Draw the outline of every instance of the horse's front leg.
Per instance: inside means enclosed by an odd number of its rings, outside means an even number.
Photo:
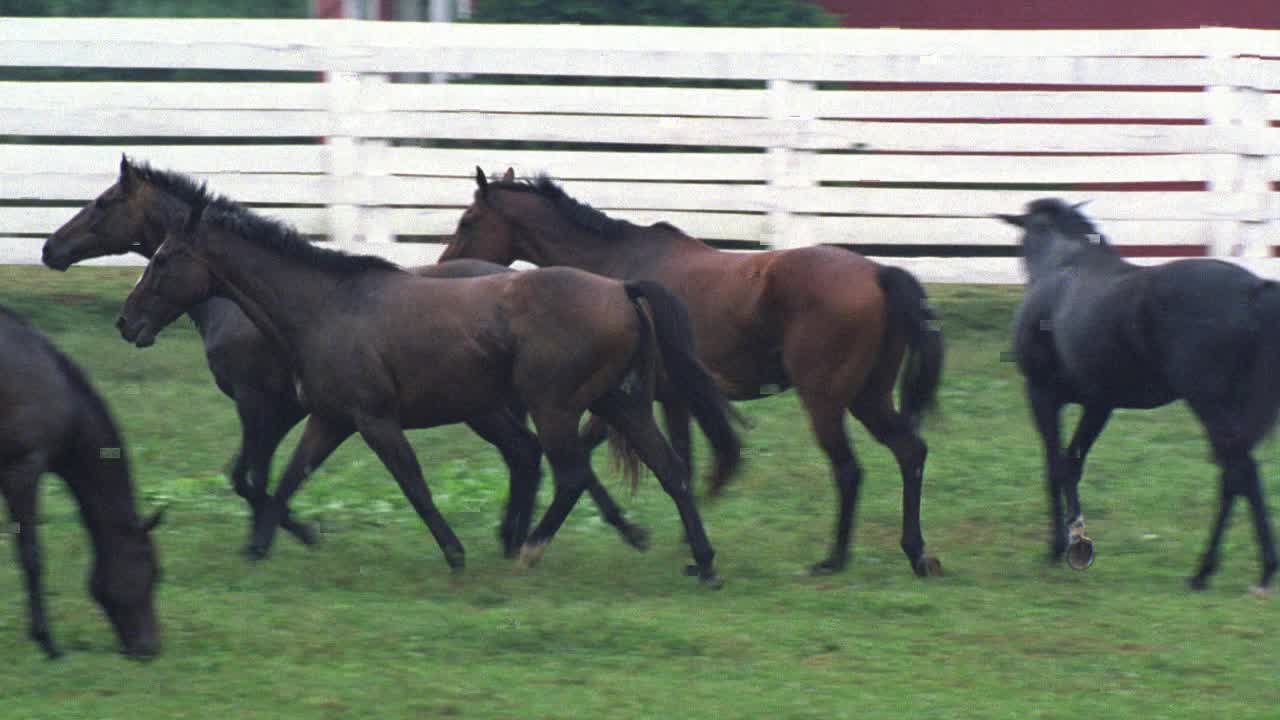
[[[1094,561],[1094,543],[1085,533],[1085,522],[1079,499],[1078,489],[1087,455],[1109,419],[1112,408],[1087,404],[1067,449],[1065,457],[1065,471],[1063,475],[1061,488],[1066,506],[1066,526],[1068,534],[1067,561],[1075,569],[1087,569]]]
[[[49,659],[56,659],[62,655],[54,643],[48,624],[42,582],[42,566],[37,535],[37,520],[38,480],[40,472],[40,463],[33,457],[28,457],[15,466],[0,474],[0,488],[4,493],[12,519],[18,525],[16,549],[18,560],[23,570],[28,594],[29,628],[30,637],[44,650]]]
[[[288,513],[288,501],[312,472],[340,445],[352,434],[353,429],[344,423],[333,422],[312,415],[308,420],[298,444],[282,477],[275,495],[270,497],[256,516],[251,541],[245,552],[250,559],[257,560],[267,557],[276,531]]]
[[[1064,557],[1067,547],[1067,536],[1064,522],[1063,499],[1063,480],[1066,469],[1060,445],[1060,411],[1063,403],[1053,389],[1028,382],[1027,391],[1036,428],[1041,438],[1044,449],[1046,469],[1045,473],[1046,487],[1050,503],[1051,536],[1050,551],[1050,562],[1058,562]]]
[[[256,388],[241,386],[236,388],[234,398],[242,429],[242,442],[233,467],[231,479],[233,488],[249,505],[253,518],[252,523],[256,525],[256,517],[267,502],[271,466],[274,453],[285,436],[305,415],[294,397],[273,396]],[[287,506],[280,521],[280,526],[304,544],[310,546],[319,541],[318,533],[310,525],[293,519]]]

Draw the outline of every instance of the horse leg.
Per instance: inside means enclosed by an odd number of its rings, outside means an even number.
[[[722,586],[722,582],[715,573],[713,567],[714,552],[694,502],[689,480],[690,474],[677,452],[664,439],[653,418],[651,408],[647,402],[636,402],[619,393],[611,393],[593,405],[593,410],[605,416],[618,432],[622,434],[634,452],[657,476],[663,488],[677,507],[695,562],[688,570],[695,574],[709,587],[718,588]]]
[[[509,497],[498,535],[507,558],[514,557],[528,533],[537,492],[541,479],[541,448],[533,434],[509,412],[501,411],[466,423],[474,432],[499,450],[508,469],[510,481]]]
[[[833,473],[833,479],[839,495],[839,505],[834,540],[829,556],[811,567],[811,574],[828,574],[843,570],[847,565],[856,504],[862,476],[861,470],[844,427],[844,403],[828,395],[805,388],[798,388],[802,400],[809,415],[812,429],[821,448],[829,459]]]
[[[1220,460],[1223,469],[1220,483],[1219,506],[1211,532],[1210,539],[1197,572],[1188,582],[1193,590],[1205,590],[1208,586],[1208,578],[1217,570],[1220,543],[1228,524],[1233,502],[1237,492],[1236,473],[1227,461]]]
[[[1261,595],[1269,592],[1272,579],[1277,569],[1277,559],[1270,520],[1256,463],[1246,454],[1242,466],[1242,474],[1237,486],[1249,503],[1256,537],[1259,547],[1262,570],[1260,581],[1255,591]]]
[[[1084,465],[1088,453],[1109,419],[1112,409],[1106,406],[1086,405],[1081,418],[1066,451],[1064,460],[1065,468],[1062,479],[1061,488],[1066,506],[1065,524],[1068,529],[1068,560],[1071,565],[1079,569],[1087,568],[1093,561],[1093,543],[1085,534],[1086,527],[1078,495],[1078,486],[1082,478]]]
[[[1027,390],[1034,421],[1044,447],[1046,466],[1046,485],[1050,503],[1051,529],[1051,545],[1050,562],[1056,562],[1062,559],[1067,550],[1067,537],[1064,523],[1062,481],[1065,468],[1060,446],[1060,411],[1062,403],[1052,389],[1028,383]]]
[[[578,434],[578,419],[573,413],[555,409],[542,409],[532,413],[538,436],[552,469],[555,488],[553,499],[539,522],[531,532],[519,554],[519,564],[527,569],[536,564],[545,552],[546,546],[557,532],[583,492],[594,482],[598,483],[590,465],[588,451]]]
[[[13,521],[18,525],[16,549],[18,560],[24,572],[28,596],[29,624],[29,635],[44,651],[49,659],[59,658],[62,654],[53,641],[46,614],[42,577],[42,566],[37,534],[38,481],[42,465],[35,456],[29,456],[0,475],[0,488],[3,492]]]
[[[677,400],[663,398],[661,405],[670,446],[686,467],[689,475],[691,492],[693,489],[694,466],[692,456],[692,442],[690,429],[691,413],[687,404]],[[709,488],[717,494],[724,483],[723,479],[713,475],[708,480]]]
[[[352,434],[353,430],[349,425],[335,423],[311,415],[308,420],[302,435],[281,479],[274,496],[269,497],[255,519],[253,534],[245,553],[250,559],[259,560],[266,557],[274,540],[275,531],[287,513],[289,500],[311,473],[338,447]]]
[[[246,500],[255,519],[268,500],[268,490],[273,455],[280,442],[304,415],[300,408],[293,407],[286,409],[285,403],[293,405],[295,401],[270,397],[255,389],[238,388],[235,394],[236,406],[242,429],[242,443],[231,479],[236,493]],[[310,525],[294,520],[286,506],[280,525],[305,545],[314,545],[318,540],[318,534]]]
[[[394,477],[405,496],[427,526],[443,553],[446,561],[453,571],[461,571],[465,565],[465,552],[463,546],[433,502],[430,492],[425,483],[420,465],[399,423],[393,419],[365,417],[357,420],[357,429],[368,446],[372,449]]]
[[[923,476],[928,449],[926,443],[913,429],[908,419],[893,408],[891,395],[885,393],[876,398],[855,402],[851,408],[853,415],[859,419],[876,440],[890,449],[900,469],[903,482],[903,511],[901,546],[917,576],[924,577],[942,575],[942,566],[936,558],[926,553],[926,546],[922,534],[920,515]]]
[[[649,532],[641,526],[630,523],[612,497],[593,474],[587,490],[604,520],[619,532],[627,544],[640,551],[646,551],[649,546]],[[581,434],[581,439],[589,454],[607,438],[608,426],[598,415],[592,414]]]

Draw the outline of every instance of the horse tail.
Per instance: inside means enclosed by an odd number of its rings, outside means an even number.
[[[1242,415],[1244,439],[1250,448],[1268,435],[1272,430],[1280,413],[1280,374],[1276,370],[1280,362],[1280,285],[1273,281],[1260,281],[1253,290],[1250,297],[1252,310],[1258,325],[1258,338],[1252,367],[1246,387],[1247,397]]]
[[[876,277],[887,299],[888,331],[890,335],[904,334],[907,342],[907,353],[900,386],[901,413],[905,416],[913,429],[917,428],[924,414],[936,406],[943,365],[944,345],[941,331],[937,325],[938,318],[929,304],[926,292],[915,276],[900,267],[881,266]]]
[[[658,358],[655,327],[650,308],[647,303],[638,300],[628,290],[628,296],[634,304],[636,314],[641,324],[638,344],[631,366],[625,375],[620,389],[625,393],[639,397],[639,401],[650,407],[654,399]],[[620,433],[612,424],[608,424],[606,433],[611,457],[614,465],[631,491],[633,496],[636,492],[642,469],[640,457],[624,434]],[[604,419],[594,415],[590,423],[600,422]],[[589,423],[586,433],[592,431]]]
[[[716,478],[729,479],[741,462],[741,444],[733,424],[745,425],[746,421],[732,406],[722,394],[711,375],[696,357],[694,335],[687,309],[683,302],[661,284],[649,281],[633,281],[625,284],[627,294],[634,301],[648,306],[662,368],[673,391],[680,393],[716,455]]]

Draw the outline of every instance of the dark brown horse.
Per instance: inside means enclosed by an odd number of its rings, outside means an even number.
[[[902,548],[918,576],[940,573],[942,565],[926,551],[919,516],[926,445],[916,432],[920,416],[933,403],[941,375],[943,343],[921,285],[902,269],[879,265],[855,253],[830,246],[748,254],[719,251],[665,223],[644,227],[612,218],[572,198],[544,175],[531,182],[516,181],[510,169],[500,181],[489,182],[477,167],[474,201],[462,216],[455,237],[440,259],[477,258],[505,264],[521,259],[541,266],[566,265],[621,279],[659,281],[685,302],[692,318],[698,354],[730,399],[745,400],[768,396],[794,385],[808,413],[819,444],[830,460],[841,501],[831,555],[813,567],[814,572],[834,572],[846,567],[861,471],[844,427],[845,412],[854,414],[895,456],[904,477]],[[672,444],[688,456],[688,414],[669,396],[663,396]],[[892,390],[905,359],[901,412],[893,407]]]
[[[149,531],[160,521],[158,515],[145,522],[137,516],[125,447],[107,407],[89,383],[83,372],[26,321],[0,306],[0,490],[18,527],[16,551],[25,575],[29,606],[30,635],[52,659],[61,655],[51,636],[45,609],[37,528],[38,481],[48,471],[63,477],[76,501],[95,550],[89,589],[114,626],[124,653],[137,657],[153,657],[161,646],[152,593],[160,572]]]
[[[636,456],[652,469],[679,509],[701,579],[714,584],[713,553],[689,492],[686,468],[659,432],[651,414],[652,381],[658,366],[688,393],[727,406],[691,352],[685,310],[671,294],[651,283],[622,283],[567,268],[445,280],[415,276],[378,257],[348,255],[311,245],[285,226],[216,196],[207,208],[196,202],[186,228],[168,235],[125,304],[118,324],[125,338],[143,347],[188,307],[213,295],[230,296],[277,346],[285,349],[310,417],[274,497],[257,517],[251,549],[257,557],[267,554],[286,503],[311,471],[354,432],[359,434],[384,463],[436,539],[452,568],[464,565],[463,547],[436,507],[403,430],[454,423],[500,411],[515,399],[528,409],[557,480],[554,501],[521,550],[522,562],[534,563],[594,476],[577,427],[587,409],[609,421]],[[726,408],[720,425],[732,433]]]
[[[208,364],[218,387],[235,402],[241,425],[241,446],[231,464],[230,477],[233,488],[255,512],[266,500],[273,454],[285,435],[306,415],[295,388],[293,369],[233,301],[216,296],[191,307],[188,312],[203,340]],[[149,259],[164,240],[166,228],[179,227],[188,215],[190,204],[204,196],[204,190],[187,176],[132,163],[122,155],[117,181],[50,236],[43,248],[44,264],[59,271],[89,258],[135,252]],[[498,534],[508,556],[516,553],[527,535],[540,478],[541,449],[520,417],[503,412],[469,422],[472,429],[500,451],[511,473],[511,498]],[[604,517],[632,545],[643,550],[647,545],[647,531],[626,521],[620,509],[600,484],[588,488]],[[471,277],[511,271],[508,267],[479,260],[413,268],[416,274],[437,277]],[[292,519],[286,510],[281,526],[309,545],[318,537],[310,526]]]

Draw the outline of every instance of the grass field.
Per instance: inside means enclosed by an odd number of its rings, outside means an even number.
[[[497,454],[460,426],[410,433],[437,501],[469,551],[465,575],[452,579],[439,551],[384,469],[358,439],[349,441],[298,494],[295,507],[325,530],[324,543],[310,551],[282,533],[271,558],[257,565],[240,558],[247,514],[221,474],[239,438],[232,406],[214,387],[190,321],[180,320],[146,351],[122,342],[112,322],[137,270],[12,268],[0,268],[0,302],[27,315],[87,370],[121,423],[145,509],[170,502],[167,522],[156,534],[165,575],[158,597],[166,652],[148,665],[114,655],[114,635],[83,589],[89,546],[59,481],[45,482],[42,529],[54,633],[69,655],[52,664],[25,638],[25,610],[9,532],[0,537],[0,655],[0,718],[860,718],[1274,718],[1280,715],[1280,604],[1244,593],[1257,577],[1257,552],[1242,506],[1226,539],[1222,569],[1209,592],[1192,594],[1185,585],[1207,537],[1217,482],[1200,429],[1183,406],[1117,414],[1092,455],[1080,492],[1099,561],[1086,573],[1045,565],[1046,525],[1040,454],[1014,365],[1001,361],[1017,288],[931,287],[949,344],[941,413],[925,427],[931,447],[923,505],[924,535],[948,573],[943,579],[917,580],[898,547],[901,484],[890,454],[854,427],[865,474],[852,566],[837,577],[809,578],[800,571],[825,554],[834,517],[834,489],[793,393],[739,406],[756,424],[745,436],[747,467],[726,498],[702,509],[726,588],[710,593],[680,573],[687,558],[673,506],[650,476],[630,498],[600,452],[597,467],[633,518],[653,530],[653,548],[644,555],[631,550],[582,503],[534,572],[520,572],[501,556],[494,532],[507,481]],[[1276,488],[1280,462],[1274,443],[1258,451],[1264,478]],[[295,429],[276,458],[280,470],[298,435]]]

